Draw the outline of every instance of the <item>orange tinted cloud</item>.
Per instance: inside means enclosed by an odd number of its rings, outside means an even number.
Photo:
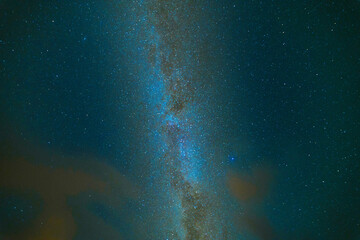
[[[245,174],[230,174],[229,179],[229,188],[232,193],[238,200],[242,202],[259,201],[263,200],[269,191],[273,178],[272,174],[269,170],[265,169],[255,169],[251,175]]]
[[[258,169],[253,169],[252,174],[247,174],[233,173],[229,175],[229,180],[228,182],[230,191],[244,209],[244,213],[237,216],[239,223],[240,230],[248,232],[262,240],[268,240],[275,239],[275,232],[266,216],[262,211],[262,204],[270,190],[273,180],[273,172],[266,168]]]
[[[74,158],[66,158],[47,153],[41,151],[19,152],[9,151],[11,148],[3,148],[0,154],[1,158],[0,165],[0,190],[7,190],[20,193],[33,192],[39,195],[42,200],[43,207],[41,212],[24,231],[15,233],[8,237],[12,240],[69,240],[73,239],[77,231],[77,225],[73,216],[71,207],[67,203],[69,197],[75,196],[82,193],[91,193],[95,199],[117,211],[121,209],[126,198],[135,196],[132,185],[124,176],[113,167],[88,159],[77,159],[78,164],[74,163]],[[86,219],[92,219],[97,218],[97,223],[107,232],[104,235],[111,237],[108,239],[120,239],[120,234],[89,211],[85,211]],[[59,162],[68,167],[54,167],[42,164],[37,164],[34,162],[46,162],[46,159],[60,158]],[[19,143],[17,147],[21,147]]]
[[[248,231],[255,235],[256,236],[260,239],[265,240],[269,240],[276,239],[275,236],[276,236],[274,230],[271,225],[268,219],[264,216],[258,216],[254,214],[253,215],[249,214],[245,214],[245,215],[241,217],[240,221],[242,221],[240,223],[245,225]]]

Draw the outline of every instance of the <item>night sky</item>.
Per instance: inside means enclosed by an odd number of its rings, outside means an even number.
[[[315,240],[360,239],[360,1],[260,1],[206,0],[68,1],[0,0],[0,240],[247,240]]]

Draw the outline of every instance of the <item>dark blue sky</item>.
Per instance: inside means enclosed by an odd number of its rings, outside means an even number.
[[[157,187],[148,187],[156,183],[155,166],[148,154],[162,149],[161,136],[171,136],[175,133],[162,133],[155,129],[157,112],[176,124],[182,121],[177,112],[171,113],[161,109],[165,97],[161,97],[161,83],[155,90],[151,88],[154,76],[166,75],[164,68],[151,72],[151,56],[165,56],[160,67],[171,65],[171,71],[183,71],[183,76],[192,80],[191,87],[174,84],[181,87],[181,94],[173,90],[168,94],[178,105],[185,104],[184,119],[194,119],[194,130],[176,130],[176,138],[183,144],[182,132],[199,148],[202,156],[213,152],[217,160],[209,175],[216,173],[225,177],[230,172],[248,175],[255,169],[269,167],[274,179],[268,192],[259,203],[238,206],[239,211],[253,211],[267,219],[274,234],[261,234],[261,227],[230,235],[229,239],[293,239],[360,239],[359,140],[360,94],[360,2],[355,1],[187,1],[180,5],[189,16],[189,20],[178,18],[169,9],[179,3],[172,1],[157,12],[152,9],[163,1],[130,2],[72,1],[8,1],[0,2],[0,135],[2,143],[1,158],[5,173],[9,156],[18,156],[33,163],[61,169],[65,166],[93,174],[97,171],[87,166],[88,157],[120,173],[145,193],[127,202],[128,210],[112,211],[112,203],[102,199],[89,203],[83,195],[77,198],[72,196],[67,200],[72,209],[77,227],[74,239],[92,239],[87,229],[88,215],[76,205],[88,204],[87,210],[104,222],[94,234],[93,239],[108,239],[100,233],[109,226],[121,233],[124,239],[147,239],[146,232],[138,235],[139,222],[144,221],[146,226],[152,226],[155,217],[149,217],[159,206],[147,199],[161,194]],[[0,238],[26,229],[49,202],[42,202],[35,196],[25,195],[23,190],[12,191],[6,182],[11,180],[0,177]],[[151,14],[158,14],[165,20],[151,21]],[[156,41],[156,54],[147,46]],[[13,173],[15,179],[22,174],[22,169]],[[171,51],[179,51],[171,61]],[[205,158],[206,166],[211,165],[211,160]],[[110,199],[124,196],[105,195]],[[231,197],[224,197],[224,202],[231,201]],[[151,234],[155,235],[158,228],[154,227]],[[182,30],[173,30],[173,25]]]

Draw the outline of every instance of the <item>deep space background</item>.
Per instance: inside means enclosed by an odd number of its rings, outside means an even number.
[[[18,240],[145,239],[159,240],[238,239],[360,239],[360,121],[360,1],[299,1],[167,0],[109,1],[1,0],[0,8],[0,239]]]

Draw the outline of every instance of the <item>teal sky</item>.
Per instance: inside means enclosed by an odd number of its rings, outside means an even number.
[[[45,237],[59,239],[185,239],[189,240],[206,239],[360,239],[359,121],[360,113],[360,1],[175,1],[31,1],[5,0],[0,3],[0,227],[0,239],[41,239]]]

